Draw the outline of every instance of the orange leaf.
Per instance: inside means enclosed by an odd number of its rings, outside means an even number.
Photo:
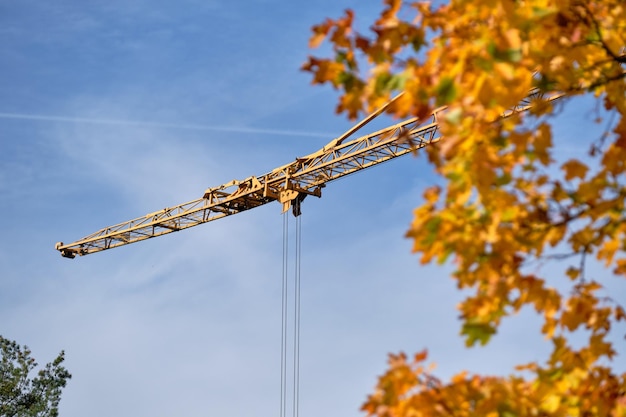
[[[588,166],[575,159],[571,159],[562,165],[561,169],[565,171],[565,179],[569,181],[576,178],[584,179],[588,170]]]

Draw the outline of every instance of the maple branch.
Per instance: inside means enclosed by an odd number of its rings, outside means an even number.
[[[573,86],[567,89],[567,93],[578,92],[587,92],[610,83],[616,81],[626,78],[626,72],[621,72],[623,73],[613,76],[609,77],[605,75],[595,82],[592,83],[585,86]]]
[[[609,131],[610,133],[611,128],[614,124],[616,113],[614,112],[609,113],[609,118],[607,122],[604,130],[600,137],[593,142],[592,143],[588,154],[592,157],[603,152],[602,149],[605,145],[606,140],[609,136]]]
[[[543,255],[537,258],[540,258],[538,259],[553,260],[563,260],[571,258],[578,255],[578,253],[577,252],[573,252],[571,253],[563,253],[557,254]]]
[[[603,33],[600,25],[593,14],[589,8],[588,4],[585,2],[581,2],[577,4],[587,12],[588,18],[591,21],[598,36],[600,46],[604,49],[607,54],[615,61],[622,64],[626,63],[626,55],[614,53],[611,49],[606,43],[603,38]],[[577,10],[573,9],[573,11],[580,19],[584,20],[584,17],[578,14]]]
[[[586,261],[586,257],[588,249],[588,245],[585,245],[581,253],[581,257],[579,267],[580,278],[580,282],[584,283],[586,282],[585,273]]]

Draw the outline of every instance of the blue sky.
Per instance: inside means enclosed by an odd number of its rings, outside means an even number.
[[[65,417],[99,416],[274,416],[279,411],[282,220],[278,203],[172,235],[73,260],[64,259],[53,249],[56,241],[73,241],[98,229],[201,196],[207,187],[265,172],[318,149],[352,125],[334,112],[336,95],[331,89],[310,86],[310,77],[298,70],[308,54],[309,27],[329,16],[339,16],[346,7],[354,7],[363,22],[373,18],[380,4],[329,0],[311,2],[247,1],[106,1],[0,2],[0,208],[5,219],[0,225],[0,334],[29,346],[42,364],[64,349],[73,377],[63,395],[60,414]],[[424,158],[406,157],[328,185],[321,199],[306,199],[303,209],[302,305],[300,415],[354,416],[385,367],[388,352],[428,350],[443,377],[465,369],[490,373],[509,373],[513,364],[543,356],[549,347],[536,335],[532,314],[526,312],[504,324],[498,337],[486,348],[465,350],[454,308],[460,298],[446,268],[421,267],[403,236],[423,189],[435,180]],[[578,153],[585,138],[573,137],[592,121],[582,104],[563,116],[558,126],[565,152]]]

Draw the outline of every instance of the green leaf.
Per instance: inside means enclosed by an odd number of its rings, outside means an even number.
[[[471,319],[464,323],[462,328],[461,335],[466,335],[466,346],[470,347],[476,344],[476,342],[480,342],[481,345],[486,345],[490,339],[492,335],[496,334],[496,329],[491,325],[487,323],[480,322],[474,319]]]
[[[394,74],[389,80],[387,84],[387,86],[390,91],[395,90],[404,90],[407,78],[406,74],[402,73],[398,74]]]
[[[423,241],[428,245],[434,243],[438,238],[438,233],[440,225],[442,221],[440,217],[436,217],[428,220],[425,225],[425,228],[428,233]]]
[[[521,48],[509,49],[499,49],[494,41],[491,41],[487,46],[487,51],[489,55],[493,57],[495,61],[504,62],[510,62],[515,63],[520,62],[523,56]]]
[[[437,104],[441,106],[442,105],[446,105],[453,101],[457,96],[457,90],[453,78],[449,77],[443,77],[440,81],[436,89],[437,97]]]
[[[351,90],[360,87],[361,81],[351,72],[347,72],[345,71],[338,75],[338,83],[344,86],[346,90]]]
[[[510,62],[517,63],[521,61],[523,56],[521,48],[516,48],[518,49],[510,49],[506,50],[506,60]]]

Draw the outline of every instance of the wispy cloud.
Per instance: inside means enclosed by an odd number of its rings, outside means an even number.
[[[210,125],[190,124],[166,123],[144,121],[105,119],[88,118],[34,114],[12,113],[0,113],[0,118],[7,119],[17,119],[46,122],[58,122],[80,124],[78,123],[111,125],[141,127],[176,129],[218,131],[225,132],[261,134],[287,136],[315,137],[322,138],[333,138],[336,134],[325,132],[313,132],[277,129],[269,129],[263,128]]]

